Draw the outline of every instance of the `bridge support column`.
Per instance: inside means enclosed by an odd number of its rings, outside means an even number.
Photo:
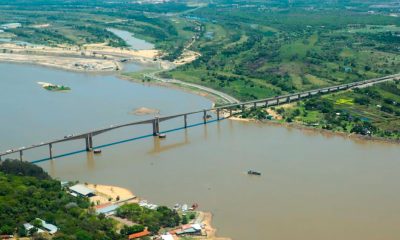
[[[265,103],[265,107],[268,108],[269,104],[269,102],[267,100]]]
[[[203,123],[206,124],[207,122],[207,112],[205,109],[203,112]]]
[[[229,112],[229,117],[232,117],[233,113],[232,108],[230,108],[229,110],[230,114]]]
[[[185,113],[184,118],[184,128],[187,128],[187,116]]]
[[[153,121],[153,136],[157,136],[159,133],[160,132],[159,127],[159,119],[157,116]]]
[[[312,93],[310,92],[308,92],[308,96],[311,97],[312,95]]]
[[[245,110],[245,105],[243,104],[242,103],[241,108],[242,114]]]
[[[220,109],[217,109],[217,119],[219,122],[220,118]]]
[[[23,150],[19,151],[20,159],[20,161],[23,161],[23,151],[21,151]]]
[[[290,97],[287,97],[286,102],[289,103],[290,103],[291,99]]]
[[[300,95],[299,93],[297,97],[299,101],[301,98],[301,94]]]
[[[93,146],[93,142],[92,135],[87,135],[85,139],[86,143],[86,151],[90,152],[91,150],[92,152]]]
[[[50,142],[49,147],[49,158],[52,159],[53,159],[52,145]]]
[[[254,106],[255,109],[257,107],[257,103],[255,101]]]

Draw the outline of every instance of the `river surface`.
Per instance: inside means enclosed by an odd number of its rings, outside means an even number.
[[[167,139],[147,138],[104,148],[101,155],[82,153],[38,164],[59,180],[73,180],[126,187],[151,202],[171,206],[177,203],[198,203],[201,209],[213,212],[214,216],[213,224],[218,228],[218,235],[243,240],[251,239],[308,240],[400,240],[400,173],[400,146],[388,144],[359,142],[340,137],[325,135],[263,124],[239,122],[226,120],[167,134]],[[28,65],[0,64],[1,113],[0,124],[0,149],[31,144],[77,132],[150,117],[129,114],[132,110],[142,106],[159,109],[165,115],[210,107],[211,102],[200,97],[171,89],[146,86],[121,80],[112,75],[99,75],[74,73]],[[94,145],[130,138],[152,132],[150,125],[117,130],[94,138]],[[36,81],[50,82],[70,86],[73,91],[66,93],[45,92]],[[84,148],[83,141],[54,145],[56,154]],[[47,149],[43,148],[23,155],[28,161],[47,156]],[[161,123],[162,130],[182,126],[182,119],[168,123]],[[262,172],[262,176],[249,176],[245,173],[250,169]],[[201,121],[200,115],[190,118],[190,124]]]
[[[141,39],[136,38],[133,36],[134,34],[130,32],[118,29],[110,28],[107,29],[107,30],[113,33],[125,41],[131,49],[136,50],[147,50],[154,49],[154,45],[153,44]]]

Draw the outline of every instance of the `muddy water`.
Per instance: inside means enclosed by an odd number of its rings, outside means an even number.
[[[393,240],[400,239],[400,193],[398,183],[400,179],[400,149],[398,145],[358,142],[339,137],[308,133],[302,131],[252,123],[225,121],[169,133],[164,140],[149,138],[104,148],[102,155],[79,154],[39,164],[58,179],[118,185],[133,190],[136,194],[156,203],[163,203],[171,206],[176,203],[198,203],[202,209],[214,212],[214,225],[219,229],[218,234],[236,239],[333,239]],[[74,131],[141,118],[127,113],[133,108],[143,106],[161,109],[161,114],[174,113],[194,108],[199,109],[209,106],[209,102],[199,97],[169,89],[149,87],[122,81],[112,76],[76,74],[30,66],[0,64],[0,69],[3,73],[0,83],[1,94],[0,147],[36,142],[40,139],[48,139]],[[95,145],[136,136],[151,132],[151,126],[141,126],[109,133],[95,138]],[[49,93],[36,86],[35,79],[69,85],[73,90],[69,93],[63,94]],[[58,152],[82,148],[83,142],[54,146]],[[177,127],[183,122],[177,119],[175,122],[161,124],[162,129]],[[249,168],[263,173],[260,177],[246,175]],[[26,156],[32,159],[46,153],[45,149]],[[190,118],[191,123],[198,122],[200,118]]]

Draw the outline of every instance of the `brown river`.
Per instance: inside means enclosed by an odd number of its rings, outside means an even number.
[[[337,136],[331,136],[263,124],[239,122],[225,120],[170,133],[162,140],[151,137],[103,148],[103,154],[94,156],[90,153],[81,153],[38,164],[59,180],[77,180],[94,183],[116,185],[130,189],[137,195],[156,203],[171,206],[177,203],[198,203],[201,209],[214,213],[213,225],[218,228],[217,235],[230,237],[234,239],[313,240],[400,240],[400,145],[355,141]],[[67,72],[29,65],[0,64],[2,75],[0,82],[1,95],[0,144],[1,151],[14,147],[24,146],[82,131],[152,117],[131,115],[133,109],[144,107],[159,109],[161,116],[210,107],[211,102],[198,96],[171,89],[146,86],[121,80],[112,75],[90,75]],[[151,126],[141,126],[117,130],[94,138],[94,145],[104,144],[140,136],[151,132]],[[68,93],[47,92],[37,85],[37,81],[69,85],[73,90]],[[83,141],[54,145],[56,154],[83,149]],[[47,148],[24,153],[25,160],[36,160],[47,156]],[[161,124],[161,130],[183,126],[183,119]],[[246,172],[250,169],[261,172],[262,176],[249,176]],[[201,120],[200,116],[189,119],[192,124]]]

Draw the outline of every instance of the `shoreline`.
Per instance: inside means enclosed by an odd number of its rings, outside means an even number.
[[[94,208],[96,209],[106,207],[114,204],[121,206],[128,203],[138,203],[144,199],[138,197],[130,190],[125,188],[112,185],[97,184],[91,183],[83,183],[86,187],[95,191],[97,196],[89,197],[90,202],[95,204]],[[216,240],[231,240],[231,238],[219,237],[216,236],[217,228],[212,226],[212,221],[213,217],[211,212],[197,211],[195,210],[198,216],[195,220],[202,224],[207,237],[201,236],[194,236],[193,239]],[[133,224],[129,220],[120,218],[115,216],[111,216],[112,219],[119,222],[120,225]],[[179,236],[178,239],[182,239]],[[113,199],[110,201],[109,199]]]
[[[308,133],[318,134],[322,135],[326,137],[340,137],[354,141],[360,143],[375,143],[392,144],[396,145],[400,144],[400,140],[384,138],[375,136],[367,136],[351,133],[341,132],[324,129],[315,128],[311,126],[307,126],[300,123],[283,123],[272,120],[260,120],[245,118],[236,117],[232,117],[227,120],[246,122],[250,122],[255,123],[275,126],[279,127],[283,127],[287,129],[296,129]]]
[[[137,50],[121,49],[100,45],[88,45],[81,48],[74,46],[63,46],[53,47],[37,45],[22,46],[14,43],[0,43],[0,62],[9,63],[19,63],[32,64],[71,71],[87,73],[100,73],[121,71],[124,67],[123,62],[132,62],[140,64],[153,64],[158,63],[163,68],[168,68],[170,64],[168,62],[159,60],[155,61],[161,52],[157,50]]]
[[[214,106],[218,101],[223,100],[223,98],[203,90],[191,88],[186,86],[173,83],[164,82],[156,81],[144,81],[137,79],[121,74],[117,75],[120,79],[132,82],[146,86],[164,87],[166,88],[183,91],[184,92],[194,94],[205,98],[211,101],[212,102],[212,106]]]

